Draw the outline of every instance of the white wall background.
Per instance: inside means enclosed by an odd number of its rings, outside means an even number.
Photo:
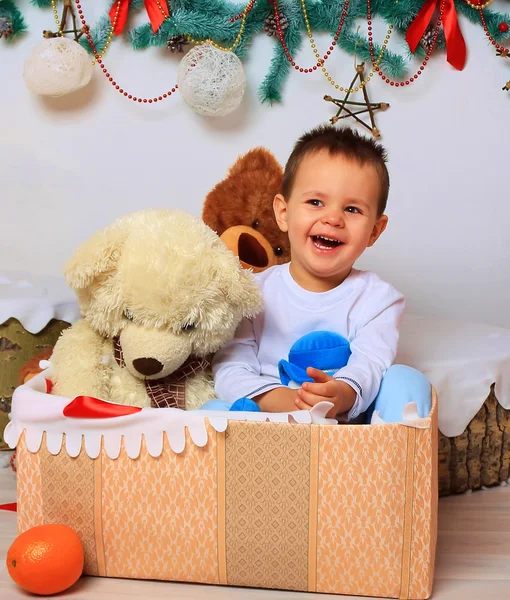
[[[328,120],[335,108],[321,99],[334,91],[321,76],[292,73],[284,89],[282,104],[271,107],[258,103],[257,88],[266,73],[275,40],[259,35],[245,63],[249,85],[242,107],[234,114],[218,121],[193,115],[178,95],[154,106],[135,104],[119,96],[98,71],[89,86],[77,94],[59,100],[35,98],[26,90],[21,76],[24,60],[44,29],[54,29],[51,13],[20,3],[31,30],[19,44],[8,46],[0,39],[0,197],[1,208],[0,269],[27,270],[39,274],[57,274],[77,244],[124,213],[146,207],[182,207],[199,216],[205,194],[220,179],[237,156],[256,145],[266,145],[284,163],[296,138],[305,130]],[[411,312],[472,320],[510,327],[510,181],[509,177],[510,95],[500,89],[510,77],[510,61],[496,58],[481,29],[460,18],[469,53],[466,69],[459,73],[447,64],[443,53],[436,55],[417,83],[404,89],[389,88],[376,76],[368,89],[373,100],[390,102],[391,109],[376,118],[389,154],[392,183],[388,212],[391,224],[379,243],[365,255],[357,266],[373,269],[406,294]],[[104,61],[123,87],[136,95],[157,96],[175,83],[178,58],[163,48],[134,53],[124,40],[115,40]],[[353,57],[338,53],[330,61],[330,73],[346,86],[353,76]],[[85,13],[91,23],[102,13],[107,2],[84,2]],[[305,44],[296,59],[307,67],[315,62],[310,47]],[[380,22],[374,35],[378,41],[384,36],[385,26]],[[401,51],[402,40],[392,40],[390,47]],[[318,36],[321,49],[329,42],[325,37]]]

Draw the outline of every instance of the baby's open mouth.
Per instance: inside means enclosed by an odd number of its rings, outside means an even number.
[[[317,248],[322,249],[330,249],[338,247],[343,243],[338,240],[322,236],[312,236],[313,243]]]

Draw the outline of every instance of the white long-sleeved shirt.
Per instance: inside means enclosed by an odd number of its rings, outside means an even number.
[[[261,288],[265,309],[253,319],[244,319],[239,326],[233,340],[227,344],[215,355],[212,366],[217,397],[230,403],[241,397],[254,397],[278,387],[282,387],[278,371],[278,362],[282,359],[288,360],[289,350],[300,337],[313,331],[326,330],[338,333],[349,341],[352,353],[347,365],[337,371],[334,377],[349,384],[357,393],[356,401],[347,418],[352,420],[367,409],[376,397],[384,374],[395,359],[398,344],[400,319],[404,306],[404,298],[399,292],[372,272],[353,269],[341,285],[329,291],[321,293],[307,291],[297,284],[290,273],[288,264],[273,266],[255,276]]]

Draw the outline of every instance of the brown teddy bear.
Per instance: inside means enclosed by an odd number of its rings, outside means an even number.
[[[203,205],[202,220],[217,233],[232,252],[238,256],[243,267],[250,268],[255,272],[260,272],[271,266],[288,262],[290,258],[290,248],[288,236],[278,228],[273,211],[273,198],[280,190],[283,174],[282,166],[266,148],[258,147],[241,156],[230,169],[225,179],[217,184],[208,194]]]

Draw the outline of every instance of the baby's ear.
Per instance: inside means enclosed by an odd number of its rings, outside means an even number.
[[[285,233],[288,232],[287,215],[287,203],[285,199],[282,194],[277,194],[273,201],[273,210],[277,224],[280,230]]]
[[[387,226],[388,222],[388,217],[383,213],[378,219],[374,225],[370,239],[368,245],[369,248],[375,243],[385,230]]]
[[[97,233],[80,245],[66,264],[64,270],[65,277],[70,287],[76,291],[83,290],[91,286],[96,278],[115,269],[121,249],[127,234],[126,220],[121,219],[109,227]]]

